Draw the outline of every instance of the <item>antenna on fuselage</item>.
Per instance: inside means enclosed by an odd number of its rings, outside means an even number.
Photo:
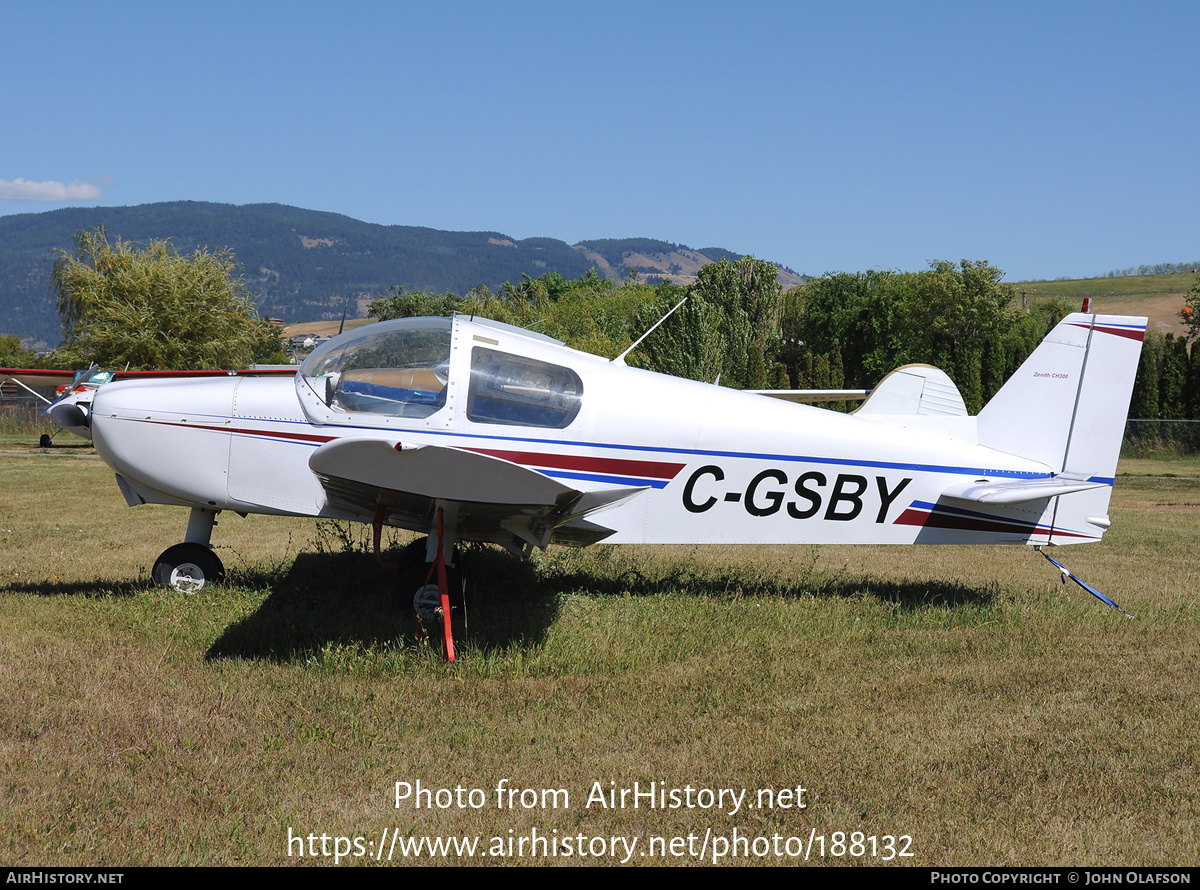
[[[665,321],[686,301],[687,297],[684,297],[669,311],[651,327],[628,348],[618,356],[611,360],[611,363],[625,365],[624,358],[634,349],[659,326]]]

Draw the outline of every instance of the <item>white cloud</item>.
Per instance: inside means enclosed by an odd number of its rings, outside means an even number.
[[[67,185],[54,181],[34,182],[18,178],[13,181],[0,180],[0,202],[42,202],[65,203],[102,200],[103,194],[97,185],[76,180]]]

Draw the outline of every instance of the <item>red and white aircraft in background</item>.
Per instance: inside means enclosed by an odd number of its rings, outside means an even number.
[[[88,417],[94,392],[101,386],[115,380],[158,379],[174,379],[190,377],[265,376],[293,376],[296,369],[276,365],[257,367],[246,370],[207,370],[119,371],[104,370],[94,366],[83,371],[35,369],[0,368],[0,382],[11,381],[48,405],[46,412],[57,426],[80,437],[91,440],[91,432]],[[56,399],[52,401],[36,391],[35,387],[44,388],[55,387]],[[48,445],[50,436],[42,436],[42,446]]]
[[[1064,317],[978,416],[968,416],[954,384],[936,369],[908,367],[886,377],[857,412],[848,415],[635,368],[571,349],[548,337],[496,322],[460,316],[375,323],[336,337],[312,352],[291,380],[259,376],[115,381],[95,390],[86,426],[129,505],[168,504],[191,509],[184,542],[166,549],[153,568],[156,582],[192,589],[224,576],[209,540],[220,510],[356,520],[398,527],[428,533],[426,581],[438,574],[448,656],[452,657],[446,564],[457,541],[495,542],[518,554],[554,543],[811,543],[1060,545],[1099,541],[1110,524],[1108,506],[1146,319],[1085,313]]]

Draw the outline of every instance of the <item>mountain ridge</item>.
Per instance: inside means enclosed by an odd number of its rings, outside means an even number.
[[[76,231],[103,225],[110,239],[138,242],[170,238],[180,253],[225,247],[235,252],[261,314],[293,323],[340,316],[349,299],[361,315],[369,302],[398,284],[413,290],[462,293],[481,284],[495,291],[506,283],[553,272],[576,279],[593,267],[614,281],[624,280],[627,267],[635,268],[641,281],[669,280],[687,285],[705,263],[742,256],[722,248],[695,248],[650,238],[594,239],[572,244],[549,237],[515,238],[496,231],[456,232],[417,226],[370,224],[342,214],[271,203],[238,205],[193,201],[177,201],[117,207],[68,208],[0,217],[0,334],[16,334],[29,344],[54,345],[62,339],[49,283],[53,259],[59,250],[71,250]],[[786,288],[801,283],[802,277],[780,266],[780,281]]]

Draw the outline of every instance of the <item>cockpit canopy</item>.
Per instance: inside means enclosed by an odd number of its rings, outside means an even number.
[[[476,345],[471,352],[471,380],[467,404],[467,418],[473,422],[563,429],[572,422],[581,409],[582,381],[572,369],[529,357],[511,354]]]
[[[351,422],[353,416],[366,414],[411,419],[427,418],[446,405],[452,364],[453,320],[448,318],[411,318],[374,324],[340,336],[319,347],[301,365],[298,382],[302,404],[313,396],[332,412],[319,419],[308,413],[315,422]],[[492,332],[514,331],[528,337],[529,333],[493,322],[474,322],[469,356],[454,359],[458,380],[467,382],[466,419],[473,423],[562,429],[571,424],[580,411],[583,385],[578,373],[566,366],[502,350]]]
[[[329,341],[314,351],[301,366],[299,376],[328,407],[345,413],[369,413],[412,418],[427,417],[445,405],[451,347],[451,320],[447,318],[413,318],[375,324]]]

